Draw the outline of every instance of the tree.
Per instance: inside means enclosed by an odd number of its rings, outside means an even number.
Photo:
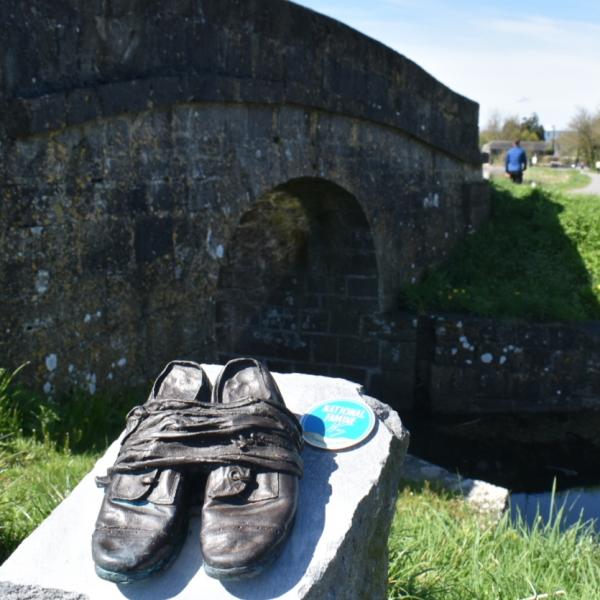
[[[519,117],[516,115],[511,115],[505,119],[501,131],[501,139],[506,140],[515,140],[521,137],[521,129]]]
[[[545,136],[545,130],[542,124],[540,123],[538,115],[534,112],[530,117],[526,118],[524,117],[521,122],[521,128],[522,134],[525,133],[529,135],[531,140],[544,140]],[[526,138],[522,135],[523,139]]]
[[[577,159],[581,159],[589,165],[594,165],[595,161],[600,157],[600,109],[594,114],[580,106],[570,122],[569,126],[573,133],[576,149]]]
[[[499,111],[495,110],[489,117],[485,126],[480,133],[480,144],[482,145],[496,139],[500,139],[500,133],[502,126],[502,117]]]
[[[562,131],[555,141],[557,152],[563,159],[568,159],[576,163],[579,159],[578,140],[578,136],[576,132],[572,130],[565,130],[567,131]]]
[[[532,141],[543,140],[545,133],[544,128],[540,123],[538,115],[534,113],[529,117],[520,118],[517,114],[504,117],[496,109],[490,116],[485,126],[480,135],[480,142],[482,145],[493,140],[512,140],[521,139],[525,141]]]

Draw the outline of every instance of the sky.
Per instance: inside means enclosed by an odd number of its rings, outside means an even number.
[[[591,111],[600,110],[600,0],[506,0],[491,2],[476,0],[296,0],[297,3],[334,18],[385,44],[412,60],[453,90],[479,103],[480,107],[480,126],[484,128],[493,112],[499,112],[502,117],[516,115],[522,118],[536,112],[546,129],[565,130],[579,106]]]

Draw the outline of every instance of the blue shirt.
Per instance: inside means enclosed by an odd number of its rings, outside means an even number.
[[[525,151],[521,148],[517,146],[514,146],[507,152],[505,162],[505,167],[507,172],[517,172],[524,171],[527,166],[527,160]]]

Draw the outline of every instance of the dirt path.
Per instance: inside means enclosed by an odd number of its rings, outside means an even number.
[[[577,189],[572,191],[571,193],[578,194],[589,194],[600,195],[600,174],[588,171],[584,173],[591,178],[591,182],[586,187]]]

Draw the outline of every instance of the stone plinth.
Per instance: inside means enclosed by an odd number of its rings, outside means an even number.
[[[304,450],[305,474],[301,482],[299,506],[293,531],[280,557],[264,574],[246,581],[222,583],[207,576],[203,569],[199,541],[200,519],[196,514],[191,518],[186,542],[179,556],[168,571],[135,585],[119,586],[96,577],[91,556],[91,537],[104,490],[95,487],[94,478],[112,464],[118,451],[118,442],[114,443],[103,457],[63,503],[26,539],[0,569],[0,596],[12,598],[88,598],[92,600],[155,600],[171,598],[197,600],[201,598],[259,600],[278,598],[334,599],[384,598],[386,594],[387,568],[387,540],[409,434],[402,426],[397,414],[387,406],[371,398],[363,397],[378,416],[376,429],[370,438],[358,447],[341,452],[322,451],[307,446]],[[275,377],[289,408],[299,416],[318,402],[329,399],[359,397],[357,385],[345,380],[297,374],[281,375]],[[211,364],[205,369],[213,382],[220,367]]]

